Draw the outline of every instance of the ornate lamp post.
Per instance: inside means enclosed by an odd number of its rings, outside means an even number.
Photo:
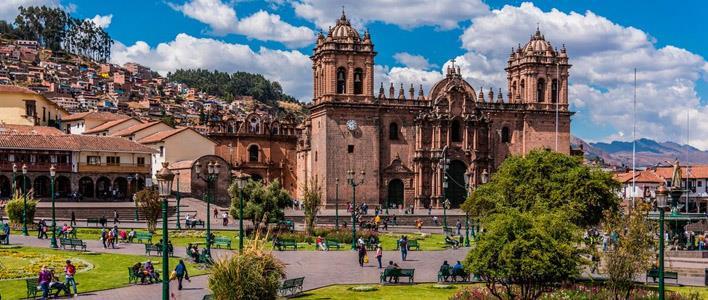
[[[162,285],[162,300],[169,300],[169,270],[168,227],[168,219],[167,215],[168,205],[168,198],[171,194],[172,183],[175,175],[168,169],[168,162],[162,162],[162,168],[156,176],[158,184],[158,189],[160,197],[162,197],[162,249],[162,272],[163,276]]]
[[[659,277],[659,282],[658,291],[660,300],[663,300],[665,295],[664,278],[664,215],[664,211],[667,206],[667,196],[668,192],[666,188],[663,183],[662,183],[656,192],[656,205],[659,212]]]
[[[177,202],[176,212],[177,216],[176,217],[176,226],[178,230],[181,230],[180,207],[181,194],[180,193],[180,173],[178,170],[175,174],[176,180],[176,204]]]
[[[137,173],[136,172],[134,179],[135,190],[134,195],[138,192],[138,191],[139,174]],[[134,218],[136,222],[139,220],[138,207],[137,201],[136,203],[134,200],[135,207],[134,214]]]
[[[22,169],[23,179],[22,177],[23,184],[22,182],[23,190],[23,210],[22,214],[23,222],[23,234],[24,236],[28,236],[27,219],[27,198],[28,194],[26,189],[27,173],[28,169],[26,164],[23,164]]]
[[[235,181],[236,185],[239,190],[239,253],[242,254],[243,250],[244,237],[243,218],[243,205],[244,207],[243,199],[244,199],[243,195],[243,191],[248,179],[250,177],[244,174],[240,174],[236,176]]]
[[[447,222],[446,214],[446,210],[450,208],[451,203],[450,203],[449,199],[445,199],[445,200],[443,203],[443,213],[444,211],[443,222],[444,230],[447,230],[448,227]],[[445,186],[447,183],[448,182],[445,182]]]
[[[18,168],[16,164],[14,162],[12,165],[12,195],[10,196],[14,197],[15,193],[17,192],[16,181],[16,173]]]
[[[58,248],[56,237],[56,228],[55,205],[55,198],[54,187],[55,181],[56,169],[54,165],[51,165],[50,170],[50,175],[51,187],[50,187],[52,207],[52,229],[51,248]]]
[[[210,161],[207,165],[207,176],[201,176],[201,163],[199,162],[195,163],[195,171],[200,179],[201,179],[207,183],[206,195],[207,205],[206,217],[207,219],[206,246],[206,255],[208,259],[212,258],[210,254],[211,244],[210,215],[211,215],[210,205],[212,200],[214,187],[218,178],[220,165],[217,161]]]
[[[338,217],[339,219],[338,212],[338,198],[339,198],[338,194],[339,182],[339,178],[335,178],[335,188],[336,186],[335,193],[335,227],[338,231],[339,227],[339,226]]]
[[[352,169],[347,172],[347,179],[352,188],[352,246],[352,250],[356,249],[356,195],[356,187],[360,185],[364,182],[365,171],[361,170],[361,176],[362,176],[361,180],[357,182],[355,179],[355,173]]]

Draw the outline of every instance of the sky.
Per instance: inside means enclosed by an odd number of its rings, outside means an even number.
[[[700,149],[708,149],[708,122],[703,120],[708,113],[708,45],[704,29],[708,27],[708,5],[699,0],[682,1],[679,7],[675,1],[603,0],[574,1],[570,0],[541,1],[461,0],[363,0],[351,1],[329,0],[279,0],[259,1],[237,0],[132,0],[110,1],[75,0],[7,0],[0,2],[0,19],[13,20],[20,5],[49,5],[62,7],[78,18],[90,19],[107,30],[116,42],[112,50],[112,61],[116,63],[139,62],[163,74],[179,68],[203,68],[231,72],[239,71],[256,72],[281,83],[286,92],[307,103],[312,97],[311,53],[316,33],[333,25],[343,8],[357,30],[369,30],[377,52],[374,82],[422,85],[426,91],[443,76],[444,67],[453,59],[461,66],[463,77],[476,88],[508,90],[504,68],[512,47],[526,44],[537,26],[556,49],[565,44],[572,64],[569,89],[571,109],[576,112],[572,119],[572,134],[591,142],[621,140],[632,140],[633,126],[634,70],[637,70],[636,137],[689,144]]]

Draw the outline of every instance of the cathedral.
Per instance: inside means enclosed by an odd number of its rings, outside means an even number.
[[[497,169],[507,156],[524,154],[535,149],[546,149],[570,154],[570,112],[568,108],[568,79],[570,66],[565,47],[557,51],[537,29],[527,44],[511,51],[506,69],[508,85],[505,98],[500,90],[475,90],[461,75],[460,68],[452,62],[446,69],[445,77],[434,85],[427,94],[419,87],[389,84],[375,86],[374,69],[376,52],[369,31],[361,35],[343,14],[326,34],[319,33],[312,56],[313,98],[310,114],[301,127],[296,149],[298,187],[309,179],[317,180],[322,187],[324,205],[332,209],[336,202],[342,207],[352,199],[352,187],[347,181],[348,171],[355,171],[356,203],[366,202],[370,206],[441,207],[447,198],[454,209],[464,202],[467,194]]]

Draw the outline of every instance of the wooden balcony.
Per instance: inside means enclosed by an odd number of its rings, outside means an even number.
[[[23,165],[26,165],[29,172],[46,172],[48,173],[52,163],[37,162],[33,163],[21,162],[14,162],[17,166],[18,172],[19,174]],[[72,165],[68,163],[55,163],[54,165],[57,172],[72,172]],[[13,163],[5,161],[0,163],[0,170],[7,172],[11,172]]]
[[[100,173],[128,173],[132,174],[137,173],[143,174],[151,172],[151,164],[143,164],[143,165],[123,163],[117,164],[108,164],[104,163],[98,164],[94,164],[80,163],[78,171],[81,173],[87,172]]]

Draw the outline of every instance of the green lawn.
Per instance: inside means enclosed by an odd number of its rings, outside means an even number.
[[[406,235],[410,239],[419,239],[420,251],[435,251],[448,249],[444,241],[444,234],[428,234],[424,237],[418,233],[386,233],[379,235],[380,240],[383,250],[388,251],[396,250],[397,241],[400,239],[401,235]],[[298,251],[310,251],[315,250],[315,244],[298,243]],[[342,251],[346,251],[351,250],[351,244],[342,244],[339,250]],[[272,249],[272,243],[267,244],[268,249]],[[333,251],[338,250],[335,248],[329,250]],[[288,251],[292,251],[292,248],[288,248]]]
[[[461,285],[453,285],[453,289],[439,289],[433,288],[433,284],[418,284],[414,285],[370,285],[378,288],[378,291],[362,292],[354,292],[350,288],[359,285],[335,285],[305,292],[302,296],[295,299],[340,299],[355,300],[359,299],[364,300],[374,299],[397,300],[424,299],[447,299],[456,292]]]
[[[77,273],[76,280],[79,284],[78,289],[80,293],[84,292],[102,290],[116,288],[128,285],[128,273],[127,268],[137,262],[152,261],[158,271],[161,270],[161,258],[157,257],[149,257],[134,255],[95,253],[74,251],[51,250],[49,249],[27,247],[11,248],[0,248],[0,250],[17,251],[30,254],[48,254],[65,259],[81,260],[93,265],[93,269],[83,272]],[[0,277],[0,293],[4,299],[17,299],[26,297],[26,288],[24,279],[10,280],[3,280]],[[195,265],[186,261],[190,275],[196,275],[205,274],[207,271],[197,269]],[[8,265],[3,268],[22,268],[22,263],[15,260],[12,266]],[[179,258],[171,258],[170,264],[172,270],[177,263]],[[32,263],[28,261],[24,264],[28,266]],[[63,280],[63,275],[58,277]]]

